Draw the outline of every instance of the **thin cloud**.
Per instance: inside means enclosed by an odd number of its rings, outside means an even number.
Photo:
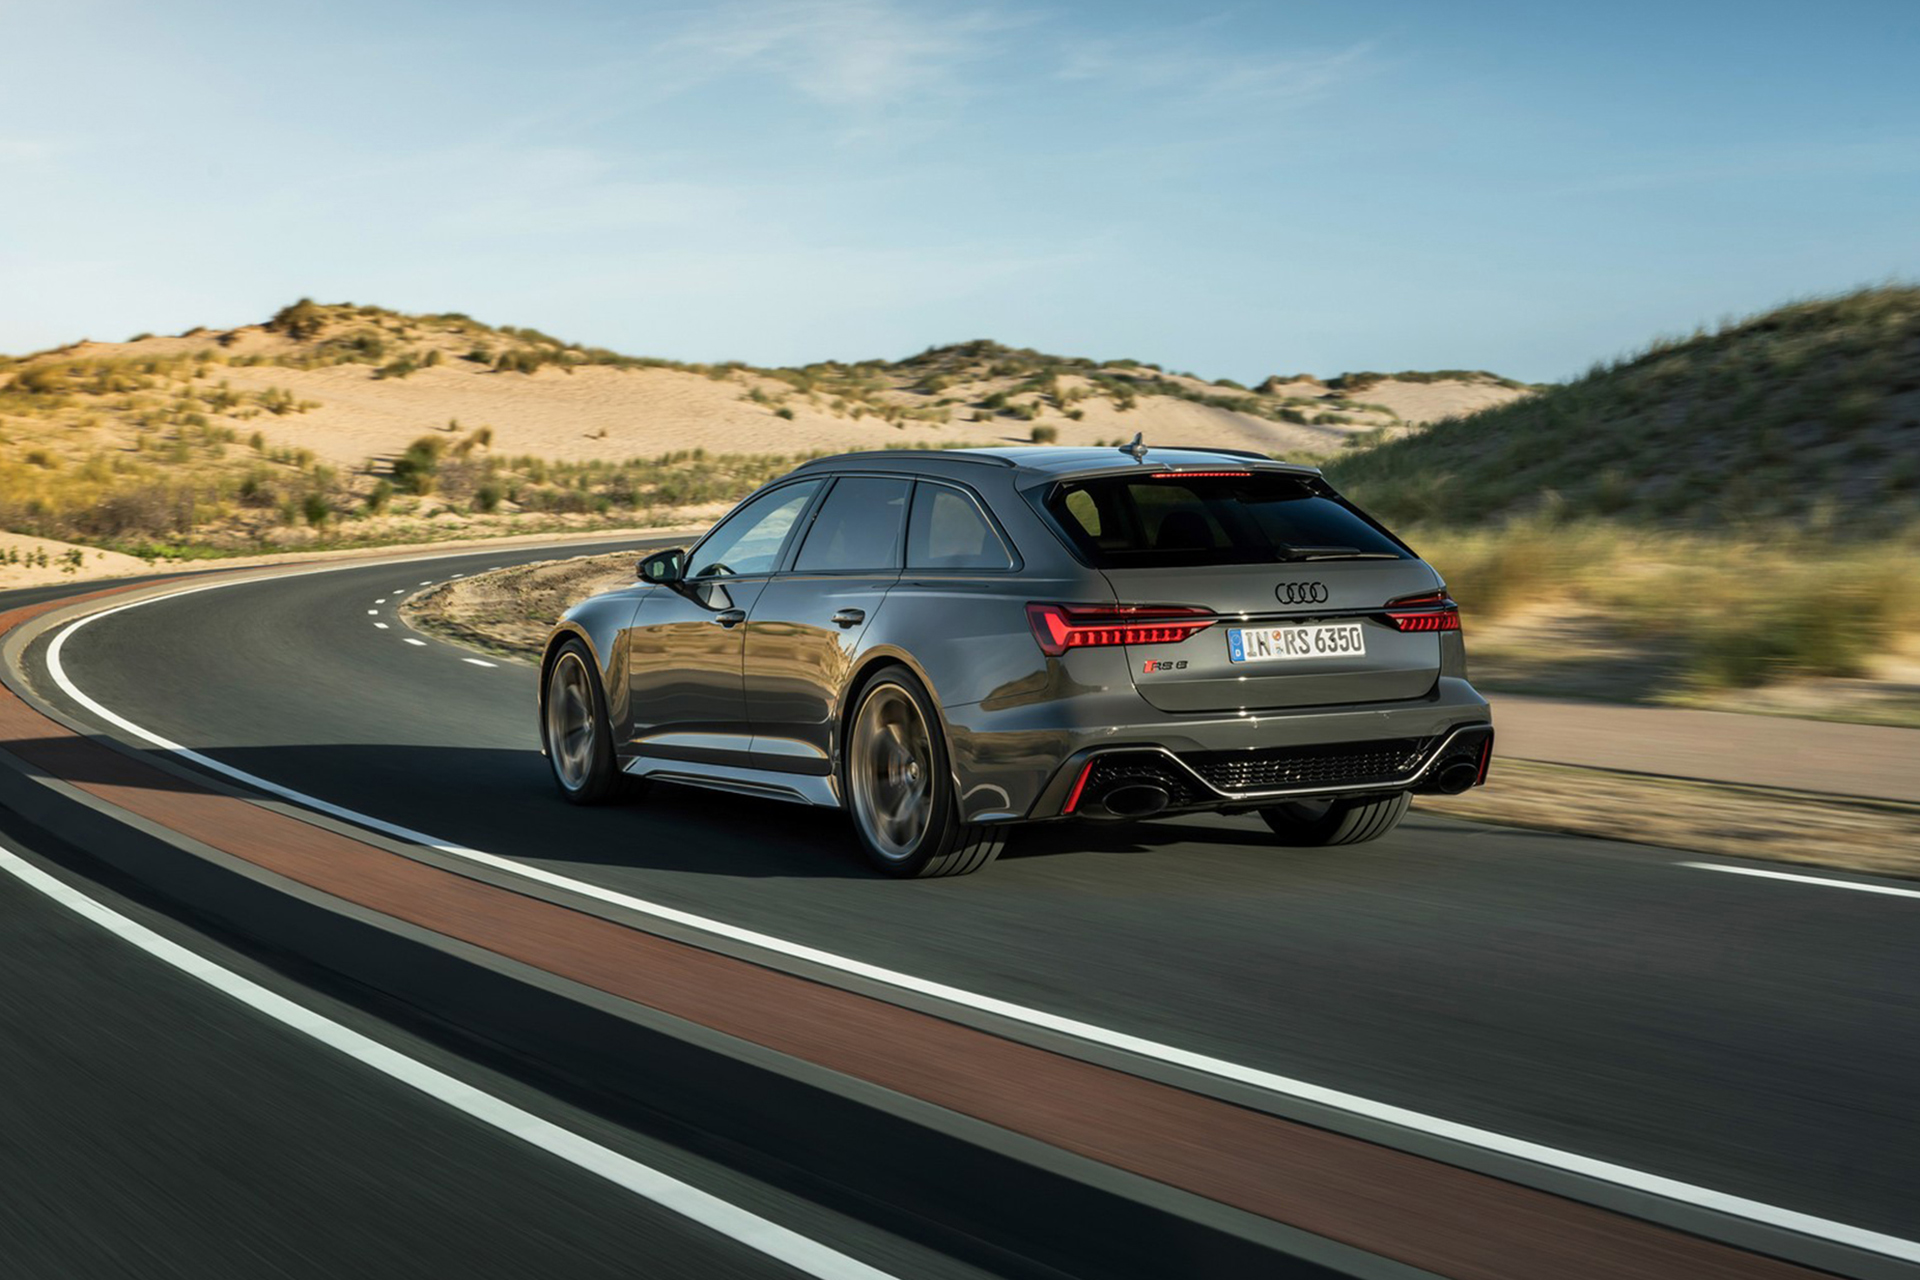
[[[1361,42],[1336,50],[1302,52],[1275,56],[1238,54],[1188,41],[1168,45],[1165,32],[1153,38],[1110,39],[1080,44],[1071,50],[1056,74],[1064,81],[1117,83],[1136,90],[1148,90],[1196,104],[1268,102],[1314,99],[1373,72],[1374,42]]]
[[[837,108],[870,108],[965,92],[964,68],[992,54],[999,35],[1025,22],[988,8],[937,16],[888,0],[763,0],[720,7],[656,49],[658,61],[667,71],[659,87],[682,90],[725,76],[756,72],[772,75],[806,97]]]

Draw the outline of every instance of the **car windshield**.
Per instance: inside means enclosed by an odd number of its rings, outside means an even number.
[[[1258,471],[1200,476],[1170,472],[1117,475],[1061,484],[1048,496],[1047,507],[1088,561],[1101,568],[1191,566],[1338,559],[1406,559],[1412,553],[1314,477]]]

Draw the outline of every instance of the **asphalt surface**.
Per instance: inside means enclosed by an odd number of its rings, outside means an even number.
[[[438,836],[865,961],[1536,1142],[1896,1235],[1920,1232],[1920,1113],[1911,1094],[1920,1066],[1920,901],[1707,873],[1681,866],[1689,854],[1415,817],[1377,845],[1325,852],[1274,849],[1255,818],[1036,828],[982,876],[907,885],[870,877],[835,814],[662,787],[634,806],[582,811],[557,800],[535,747],[533,671],[510,662],[485,668],[437,641],[414,646],[391,611],[402,590],[541,553],[478,552],[428,565],[347,569],[165,600],[88,625],[65,647],[66,670],[89,695],[138,724],[256,775]]]
[[[801,1274],[381,1075],[171,968],[6,875],[0,875],[0,1178],[0,1258],[9,1277],[247,1278],[420,1277],[787,1277]],[[747,1204],[780,1198],[449,1055],[116,894],[88,883],[88,895],[254,980],[283,990],[326,1015],[373,1031],[394,1047],[635,1157]],[[870,1256],[954,1276],[976,1274],[864,1232]]]

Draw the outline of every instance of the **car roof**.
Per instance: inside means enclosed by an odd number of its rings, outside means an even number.
[[[1030,478],[1045,479],[1147,468],[1157,471],[1216,468],[1230,464],[1235,470],[1252,467],[1318,475],[1318,468],[1290,463],[1251,451],[1221,448],[1149,445],[1138,459],[1127,449],[1112,447],[1013,446],[927,450],[895,449],[849,453],[809,460],[799,470],[878,470],[951,475],[957,468],[987,466],[1012,469]]]

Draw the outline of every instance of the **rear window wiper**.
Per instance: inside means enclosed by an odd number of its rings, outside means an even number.
[[[1276,548],[1276,558],[1285,561],[1331,560],[1340,559],[1400,559],[1396,553],[1380,551],[1369,551],[1347,546],[1308,546],[1304,545],[1284,546]]]

